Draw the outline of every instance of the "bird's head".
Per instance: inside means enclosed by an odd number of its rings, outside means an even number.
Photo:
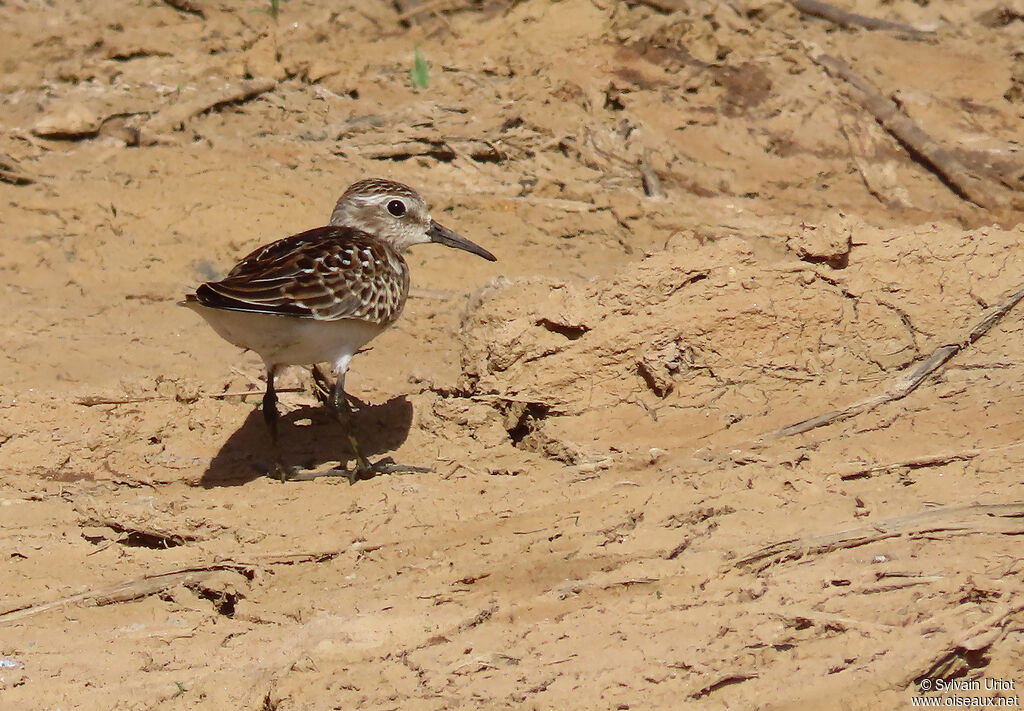
[[[433,242],[467,251],[491,261],[496,261],[496,257],[486,250],[433,220],[423,198],[412,188],[390,180],[374,178],[362,180],[351,185],[338,200],[330,220],[330,225],[355,228],[376,236],[401,253],[412,245]]]

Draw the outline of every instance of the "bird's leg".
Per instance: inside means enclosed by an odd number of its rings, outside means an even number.
[[[302,472],[291,475],[290,479],[306,481],[322,477],[345,476],[351,484],[361,478],[367,478],[380,474],[425,473],[432,471],[428,468],[395,464],[388,458],[376,463],[370,463],[362,453],[355,432],[354,421],[355,409],[353,402],[361,408],[368,406],[344,391],[345,370],[341,370],[333,383],[318,365],[312,368],[315,394],[322,403],[333,411],[340,424],[344,428],[349,445],[356,462],[353,469],[339,467],[320,472]]]
[[[354,431],[354,424],[353,419],[354,409],[343,388],[343,377],[338,377],[331,391],[330,406],[334,411],[340,423],[345,430],[351,450],[357,461],[357,466],[349,475],[350,483],[354,483],[360,472],[372,471],[372,467],[368,460],[361,453]]]
[[[284,466],[279,445],[278,430],[278,424],[279,414],[277,406],[278,401],[274,384],[276,368],[268,365],[267,372],[267,388],[262,403],[262,411],[264,420],[270,436],[274,462],[274,466],[270,475],[283,481],[288,477],[288,469]]]
[[[312,367],[311,371],[313,379],[314,394],[323,405],[329,408],[334,409],[333,401],[332,400],[335,384],[318,364]],[[357,409],[366,409],[369,405],[349,393],[345,392],[344,397]]]
[[[388,459],[373,464],[363,455],[355,434],[353,400],[362,407],[366,406],[346,393],[344,389],[344,371],[340,372],[333,385],[329,385],[327,376],[317,367],[312,370],[318,397],[333,410],[339,422],[344,429],[356,464],[353,469],[341,468],[328,470],[317,474],[299,475],[295,478],[304,480],[326,476],[345,476],[351,484],[360,479],[378,474],[411,473],[422,473],[431,472],[429,468],[395,464]]]

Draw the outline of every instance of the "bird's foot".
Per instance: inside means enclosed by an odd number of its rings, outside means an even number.
[[[377,475],[408,474],[432,473],[432,468],[410,465],[398,464],[389,456],[377,462],[372,464],[365,460],[359,461],[355,467],[351,470],[350,483],[363,479],[369,479]]]
[[[272,468],[268,471],[267,476],[278,481],[283,482],[295,479],[301,472],[297,467],[284,465],[281,461],[277,460],[274,464]]]
[[[430,473],[432,469],[425,467],[398,464],[388,457],[375,463],[371,463],[365,460],[359,461],[351,468],[345,467],[335,467],[320,471],[300,471],[293,469],[289,474],[287,480],[292,481],[309,481],[320,478],[333,477],[343,477],[348,479],[350,485],[362,480],[368,480],[378,475]]]

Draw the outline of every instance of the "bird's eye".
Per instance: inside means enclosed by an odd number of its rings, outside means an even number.
[[[390,214],[396,217],[403,217],[406,213],[406,204],[400,200],[395,199],[388,202],[387,207]]]

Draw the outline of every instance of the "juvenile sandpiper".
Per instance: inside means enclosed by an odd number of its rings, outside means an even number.
[[[267,388],[261,405],[275,455],[274,475],[283,480],[296,474],[283,464],[278,443],[278,409],[274,383],[275,375],[283,366],[331,363],[335,379],[328,402],[348,436],[355,464],[351,470],[346,467],[294,478],[346,475],[350,482],[374,474],[430,470],[384,462],[371,464],[361,452],[352,428],[353,404],[343,387],[351,357],[398,319],[404,307],[410,284],[409,269],[402,253],[412,245],[433,242],[467,251],[494,262],[496,256],[433,220],[422,197],[410,187],[387,179],[364,179],[349,186],[335,206],[328,225],[278,240],[254,251],[237,264],[222,281],[203,283],[181,303],[200,314],[221,337],[240,347],[260,354],[267,369]]]

